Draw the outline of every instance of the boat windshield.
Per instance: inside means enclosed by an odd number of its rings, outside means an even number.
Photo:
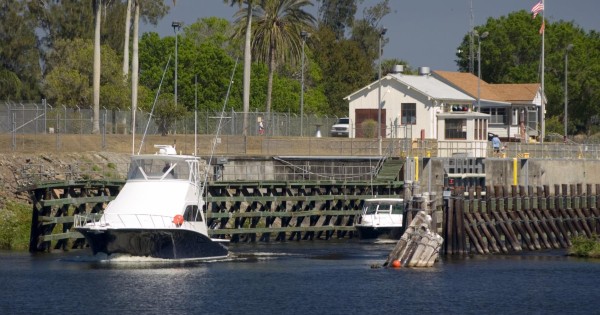
[[[190,169],[189,165],[185,160],[179,159],[171,159],[165,158],[161,159],[153,158],[149,158],[145,159],[136,159],[132,161],[128,173],[128,179],[157,180],[163,180],[180,179],[188,180],[190,175]]]
[[[402,203],[379,202],[377,203],[367,203],[363,212],[366,215],[379,213],[377,214],[403,214],[404,207]]]

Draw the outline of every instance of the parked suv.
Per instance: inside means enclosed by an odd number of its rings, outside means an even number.
[[[333,137],[348,137],[349,135],[350,126],[349,123],[350,119],[348,118],[341,118],[331,127],[330,134]]]

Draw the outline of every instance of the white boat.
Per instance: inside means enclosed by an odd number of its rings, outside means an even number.
[[[216,259],[228,256],[227,239],[212,239],[208,234],[205,215],[202,210],[204,203],[202,195],[202,182],[200,174],[199,158],[191,155],[177,155],[175,148],[169,145],[154,145],[158,150],[157,154],[137,155],[132,156],[126,183],[114,200],[110,202],[100,217],[92,215],[75,215],[75,229],[84,235],[94,254],[103,253],[109,255],[118,253],[136,256],[144,256],[169,259]]]
[[[402,235],[404,231],[403,221],[404,211],[404,200],[400,198],[374,198],[372,199],[365,199],[361,214],[355,218],[354,226],[358,233],[360,239],[386,238],[391,239],[399,239]]]

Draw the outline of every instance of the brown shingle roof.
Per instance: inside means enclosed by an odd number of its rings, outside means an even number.
[[[541,85],[537,83],[529,83],[527,84],[494,84],[495,89],[500,96],[506,101],[513,102],[531,102],[535,97]]]
[[[535,97],[541,85],[537,83],[519,84],[490,84],[482,80],[480,81],[480,93],[481,99],[506,102],[531,102]],[[444,82],[453,86],[461,90],[472,97],[477,98],[477,91],[478,77],[470,73],[443,71],[433,71],[434,75]]]

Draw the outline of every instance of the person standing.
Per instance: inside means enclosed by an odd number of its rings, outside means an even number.
[[[262,120],[260,120],[258,126],[258,131],[259,135],[263,135],[264,133],[264,125]]]
[[[500,153],[501,142],[499,138],[498,139],[498,135],[494,135],[492,139],[492,145],[494,154],[496,155]]]

